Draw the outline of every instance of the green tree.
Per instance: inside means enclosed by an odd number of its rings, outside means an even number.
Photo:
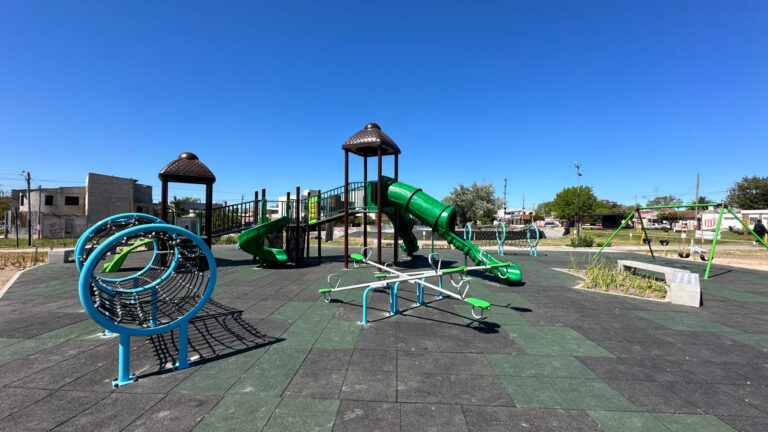
[[[537,205],[535,210],[535,214],[537,214],[543,218],[552,214],[552,201],[547,201]]]
[[[0,190],[0,218],[4,218],[5,212],[9,210],[10,210],[10,203],[11,199],[10,195],[5,192],[1,187]]]
[[[708,198],[707,197],[702,195],[703,196],[699,196],[698,199],[694,199],[690,204],[702,204],[711,203],[712,201]]]
[[[460,224],[483,219],[490,219],[494,217],[498,209],[502,207],[503,200],[499,198],[495,197],[495,189],[492,183],[479,185],[475,182],[469,187],[462,185],[453,188],[448,197],[444,198],[443,202],[456,208],[457,213]]]
[[[199,203],[202,201],[198,198],[186,197],[178,198],[174,195],[172,201],[171,199],[170,204],[174,211],[178,215],[182,215],[188,213],[188,203]]]
[[[579,187],[573,186],[564,189],[557,193],[556,197],[552,202],[552,209],[556,214],[557,218],[574,222],[579,214],[591,213],[594,212],[597,204],[597,199],[590,186],[583,186]]]
[[[665,196],[659,196],[652,199],[647,202],[645,206],[671,206],[683,204],[683,201],[679,198],[672,195]]]
[[[736,207],[743,210],[747,210],[764,209],[768,208],[768,177],[756,177],[758,176],[749,177],[745,176],[741,181],[737,182],[729,190],[726,200],[731,207]]]

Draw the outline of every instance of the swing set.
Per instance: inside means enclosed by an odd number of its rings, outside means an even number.
[[[704,256],[703,238],[701,246],[696,246],[692,237],[690,245],[686,245],[684,240],[681,238],[681,248],[677,255],[683,258],[690,258],[691,252],[698,253],[703,262],[706,259],[707,263],[704,279],[708,279],[713,258],[715,254],[715,250],[720,231],[721,223],[725,209],[750,232],[758,242],[768,249],[768,245],[763,239],[756,235],[742,219],[725,203],[705,203],[703,204],[674,205],[664,206],[649,206],[643,207],[637,206],[613,233],[592,258],[593,260],[597,258],[602,251],[611,241],[615,236],[636,214],[639,215],[641,210],[653,210],[675,208],[691,208],[714,207],[719,208],[719,213],[708,257]],[[643,235],[643,242],[648,245],[649,251],[653,260],[656,260],[651,245],[652,241],[640,216],[640,224]],[[669,239],[661,239],[662,244],[669,244]]]

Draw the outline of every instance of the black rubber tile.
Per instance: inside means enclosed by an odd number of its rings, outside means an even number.
[[[349,369],[355,371],[397,371],[397,351],[387,350],[379,350],[355,349],[349,363]]]
[[[752,405],[733,393],[733,389],[720,386],[714,386],[701,383],[675,383],[671,390],[694,406],[706,413],[716,415],[753,416],[762,416],[765,414],[752,406]]]
[[[5,387],[7,388],[0,388],[0,412],[0,420],[38,401],[51,394],[53,392],[49,390],[28,389],[22,388]]]
[[[586,412],[557,409],[501,407],[463,406],[466,421],[470,432],[487,432],[548,431],[557,432],[562,431],[583,432],[602,431]]]
[[[739,431],[744,432],[763,432],[768,431],[768,417],[756,417],[734,416],[719,415],[718,418]]]
[[[355,348],[358,349],[370,349],[393,350],[397,349],[397,337],[395,331],[378,331],[373,329],[369,329],[369,327],[365,327],[359,332]]]
[[[44,389],[57,389],[106,364],[113,362],[118,355],[114,347],[107,344],[103,344],[33,374],[15,382],[14,386]]]
[[[109,395],[110,393],[58,391],[19,411],[0,420],[0,430],[8,431],[49,430],[85,411]]]
[[[415,404],[401,404],[401,432],[423,432],[468,431],[461,406],[455,405]]]
[[[343,400],[340,405],[334,425],[333,432],[356,432],[360,431],[375,432],[395,432],[400,431],[400,405],[395,403],[359,401]]]
[[[672,413],[698,413],[697,405],[677,395],[672,389],[677,385],[674,383],[667,383],[643,381],[621,380],[606,380],[607,383],[640,409],[647,412]]]
[[[440,373],[456,375],[462,374],[485,375],[495,375],[494,371],[483,354],[431,352],[411,352],[399,351],[397,355],[397,371],[405,373],[417,373],[421,372],[430,373]]]
[[[56,431],[74,431],[92,430],[103,432],[120,431],[165,397],[165,394],[127,394],[113,393],[92,407],[54,429]]]
[[[390,402],[395,402],[397,398],[396,379],[396,372],[374,371],[359,371],[349,370],[346,375],[339,398],[343,400],[360,400]]]
[[[504,406],[515,405],[504,385],[497,376],[479,375],[456,375],[421,373],[406,373],[398,372],[397,377],[397,402],[430,403],[441,403],[446,404],[458,402],[465,405],[497,405]]]
[[[179,394],[169,394],[124,429],[125,432],[145,432],[188,431],[193,429],[217,404],[222,396],[203,396]]]
[[[346,371],[350,364],[350,360],[353,354],[353,349],[341,349],[313,348],[304,360],[301,366],[302,369],[330,369]]]
[[[283,394],[284,397],[324,399],[338,399],[341,388],[345,378],[346,370],[318,369],[301,367],[293,377]]]
[[[647,380],[651,377],[632,364],[628,359],[620,357],[577,357],[578,360],[598,376],[604,380]]]
[[[0,367],[0,386],[15,382],[37,372],[50,367],[73,357],[79,354],[93,349],[101,345],[101,343],[95,342],[73,341],[70,340],[6,364]]]
[[[756,383],[748,385],[717,385],[713,387],[718,391],[725,391],[730,393],[761,411],[764,415],[768,416],[768,387]]]

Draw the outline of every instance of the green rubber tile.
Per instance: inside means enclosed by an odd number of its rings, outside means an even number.
[[[247,393],[255,395],[280,396],[288,385],[308,353],[310,349],[299,349],[283,347],[271,347],[265,354],[232,385],[227,394]]]
[[[31,338],[15,344],[10,345],[0,349],[0,366],[15,360],[46,349],[59,344],[65,341],[64,339]]]
[[[521,407],[560,408],[570,408],[572,404],[567,395],[563,394],[560,390],[550,378],[538,377],[522,377],[506,375],[500,375],[499,377],[514,401]]]
[[[15,290],[7,292],[4,297],[9,299],[26,297],[31,296],[53,296],[63,294],[67,294],[72,292],[72,287],[77,285],[76,279],[68,278],[66,279],[62,279],[53,283],[40,287],[21,290]]]
[[[26,339],[20,338],[0,338],[0,348],[2,348],[21,342],[25,340]]]
[[[341,303],[335,302],[331,303],[327,303],[323,300],[319,300],[312,305],[302,316],[299,320],[310,319],[316,319],[320,320],[324,319],[327,321],[331,319],[335,314]]]
[[[268,275],[272,272],[271,270],[263,269],[256,267],[244,267],[242,271],[234,272],[228,272],[224,280],[217,278],[217,284],[212,297],[214,297],[230,291],[235,291],[252,292],[252,282],[257,279],[261,278]],[[240,279],[247,280],[247,283],[236,283]]]
[[[673,330],[694,331],[706,331],[724,334],[736,333],[738,331],[732,328],[724,326],[684,312],[641,311],[633,311],[635,314],[665,326]]]
[[[265,348],[248,351],[237,354],[202,365],[192,374],[176,387],[173,390],[174,392],[192,394],[205,395],[222,395],[268,350]]]
[[[294,320],[298,319],[307,309],[313,305],[313,302],[288,301],[281,307],[270,315],[270,317],[275,318],[287,319]]]
[[[595,411],[588,411],[588,413],[604,432],[626,432],[631,431],[654,432],[669,432],[669,429],[656,419],[653,414],[634,412],[617,412]]]
[[[518,405],[528,407],[548,408],[610,410],[637,411],[638,409],[621,395],[600,379],[564,378],[530,377],[522,377],[502,375],[499,376],[513,399]]]
[[[244,431],[261,431],[280,402],[280,397],[268,397],[233,394],[224,397],[195,428],[195,432]]]
[[[568,327],[546,327],[545,334],[566,350],[570,354],[576,356],[613,357],[613,355],[579,333]]]
[[[768,334],[754,334],[739,332],[726,335],[731,338],[750,345],[763,350],[768,351]]]
[[[512,337],[515,341],[526,353],[534,355],[557,355],[566,356],[571,354],[568,351],[553,340],[545,337],[544,338],[527,336]]]
[[[684,414],[668,414],[654,413],[652,416],[673,432],[685,432],[689,431],[704,432],[735,432],[735,429],[721,421],[717,417],[710,415]]]
[[[80,322],[57,329],[37,336],[33,339],[47,339],[63,341],[66,340],[81,337],[88,337],[102,332],[103,330],[93,321],[89,319]]]
[[[556,386],[561,392],[569,397],[572,403],[571,407],[575,409],[586,410],[634,411],[639,409],[626,399],[609,385],[600,379],[558,378],[552,378]]]
[[[354,348],[356,344],[359,333],[363,325],[353,321],[347,321],[331,320],[313,346],[319,348]]]
[[[263,430],[266,432],[280,432],[291,431],[314,432],[328,432],[332,431],[334,423],[340,403],[339,400],[305,399],[292,398],[283,398],[280,402],[266,426]]]
[[[486,354],[487,359],[498,375],[506,375],[530,377],[555,377],[588,378],[594,379],[598,377],[594,373],[575,358],[568,356],[548,356],[513,354]]]
[[[733,300],[748,302],[768,302],[768,297],[745,292],[741,289],[730,286],[717,284],[710,281],[703,290],[705,295],[712,295]]]
[[[517,312],[508,308],[499,306],[491,305],[490,310],[483,313],[487,321],[503,325],[518,326],[531,326],[530,322],[526,320]],[[471,312],[472,306],[465,303],[455,305],[457,313],[465,317],[464,321],[468,323],[475,321],[472,317]],[[482,298],[484,300],[488,299]]]

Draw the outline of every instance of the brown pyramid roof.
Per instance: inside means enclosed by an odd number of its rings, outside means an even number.
[[[161,181],[202,184],[212,184],[216,181],[215,177],[208,167],[202,163],[194,153],[188,152],[180,154],[178,158],[168,164],[159,172],[158,176]]]
[[[369,123],[361,130],[348,139],[342,146],[342,149],[361,156],[376,156],[380,145],[382,149],[382,155],[387,156],[401,153],[400,149],[392,139],[382,131],[379,125],[375,123]]]

